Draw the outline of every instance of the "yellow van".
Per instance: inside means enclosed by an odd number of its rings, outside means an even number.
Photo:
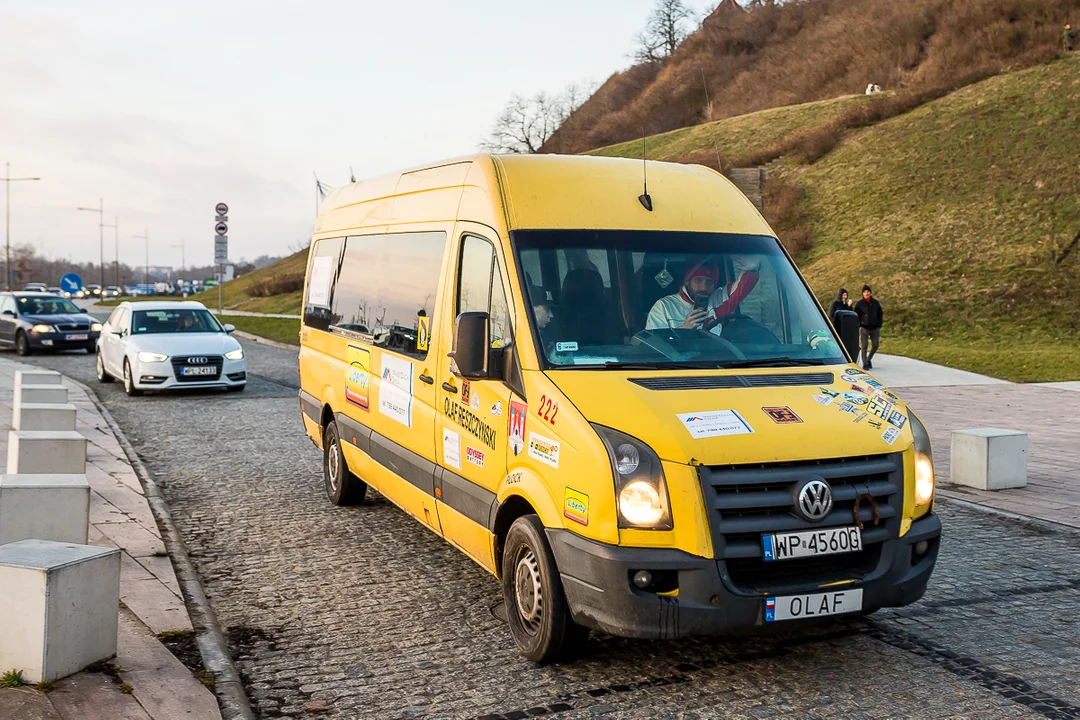
[[[360,504],[369,485],[501,580],[512,637],[524,658],[541,663],[571,657],[592,630],[643,639],[731,633],[826,616],[860,614],[911,603],[922,597],[937,557],[942,525],[933,512],[934,476],[929,438],[923,426],[896,396],[852,362],[858,329],[854,313],[841,312],[830,322],[762,216],[723,176],[705,167],[593,157],[480,155],[348,185],[326,199],[315,228],[305,284],[300,356],[300,405],[307,434],[323,452],[325,490],[334,505]]]

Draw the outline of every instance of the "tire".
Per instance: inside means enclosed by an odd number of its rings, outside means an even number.
[[[115,378],[109,374],[104,365],[102,354],[100,352],[96,354],[96,373],[98,382],[105,384],[114,382]]]
[[[97,347],[96,342],[89,342],[85,347],[87,354],[95,354]]]
[[[16,335],[15,346],[16,351],[19,356],[28,356],[32,354],[32,349],[25,333],[23,330],[19,330]]]
[[[366,496],[367,484],[349,470],[341,448],[340,434],[335,421],[331,421],[324,430],[323,441],[323,451],[324,459],[323,468],[324,484],[327,495],[331,503],[337,506],[348,506],[361,504]]]
[[[575,623],[570,614],[557,566],[546,539],[542,523],[535,514],[520,517],[514,521],[507,535],[502,561],[502,579],[504,600],[511,634],[522,657],[535,663],[544,664],[577,657],[584,649],[590,630]]]
[[[125,391],[129,397],[137,397],[142,395],[144,392],[136,387],[133,378],[129,361],[125,358],[123,366],[123,376]]]

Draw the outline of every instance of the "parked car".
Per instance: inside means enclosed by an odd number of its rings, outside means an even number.
[[[132,302],[126,301],[117,306],[104,325],[97,348],[96,366],[98,382],[107,383],[122,379],[128,396],[142,395],[143,391],[185,388],[224,387],[231,391],[242,391],[246,384],[246,362],[241,344],[229,334],[235,329],[231,324],[222,325],[201,303],[189,301]]]
[[[59,287],[54,287],[48,287],[46,290],[48,293],[59,296],[64,296],[67,294]]]
[[[46,284],[42,283],[29,283],[25,285],[23,290],[26,292],[46,292]]]
[[[85,313],[68,300],[54,295],[42,292],[0,293],[0,346],[14,347],[19,355],[30,355],[33,351],[48,350],[84,349],[88,352],[94,352],[102,325],[97,320]]]

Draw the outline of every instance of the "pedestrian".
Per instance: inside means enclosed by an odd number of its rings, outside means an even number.
[[[868,370],[872,369],[872,359],[878,350],[880,339],[880,329],[883,323],[883,310],[881,304],[873,297],[870,285],[864,285],[862,289],[862,299],[855,304],[854,311],[858,314],[860,323],[860,344],[863,369]]]
[[[829,319],[836,327],[836,313],[841,310],[851,310],[851,301],[849,297],[848,292],[845,288],[840,288],[835,299],[832,303],[829,309]]]
[[[1070,24],[1066,24],[1063,35],[1063,46],[1065,52],[1071,52],[1074,48],[1076,40],[1076,32],[1072,29]]]

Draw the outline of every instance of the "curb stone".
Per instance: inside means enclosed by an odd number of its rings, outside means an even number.
[[[214,678],[214,692],[218,699],[223,720],[256,720],[238,672],[233,662],[222,630],[180,536],[172,520],[165,498],[118,424],[90,387],[65,375],[65,379],[84,390],[112,431],[145,489],[147,501],[161,529],[163,541],[173,562],[179,584],[189,607],[189,612],[203,663]]]
[[[934,502],[944,502],[988,515],[996,516],[1020,524],[1035,527],[1051,532],[1055,532],[1080,536],[1080,529],[1072,526],[1014,513],[987,506],[961,499],[944,496],[937,496]]]

